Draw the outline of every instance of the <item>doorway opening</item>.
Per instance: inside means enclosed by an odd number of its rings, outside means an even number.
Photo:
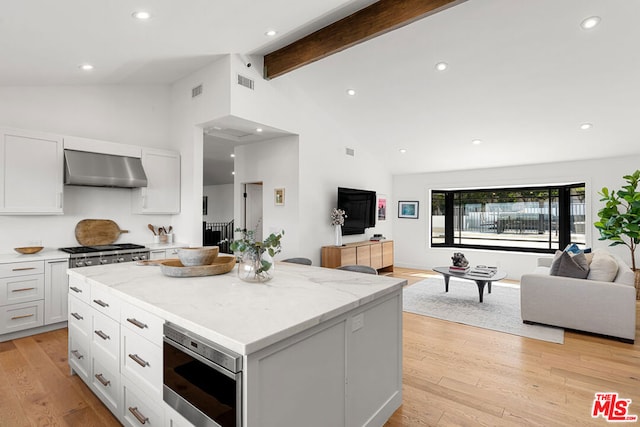
[[[253,230],[255,239],[257,241],[263,241],[263,183],[260,182],[243,183],[243,196],[241,206],[241,217],[243,222],[242,226],[243,230]]]

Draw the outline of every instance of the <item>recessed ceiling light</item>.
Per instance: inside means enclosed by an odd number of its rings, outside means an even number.
[[[231,158],[235,158],[235,154],[233,153],[231,154],[230,155]]]
[[[483,141],[479,139],[474,139],[470,142],[472,142],[472,144],[477,145],[482,144]]]
[[[256,132],[260,133],[264,131],[263,130],[262,128],[256,128]]]
[[[276,35],[277,33],[277,31],[273,30],[269,30],[265,32],[265,35],[269,37],[272,37]]]
[[[94,66],[90,64],[86,63],[80,65],[79,68],[85,71],[89,71],[94,69]]]
[[[151,15],[149,12],[145,11],[137,11],[132,14],[132,15],[135,19],[142,20],[146,20],[150,19]]]
[[[435,65],[435,69],[439,71],[443,71],[447,69],[448,68],[448,64],[445,62],[439,62]]]
[[[597,16],[593,16],[585,19],[580,24],[582,28],[586,30],[591,29],[597,26],[600,22],[601,18]]]
[[[356,92],[354,89],[349,89],[345,92],[350,96],[355,96]]]
[[[407,151],[407,149],[401,148],[403,149],[399,149],[399,151],[401,154],[405,154]]]
[[[583,130],[587,130],[592,128],[594,126],[590,123],[583,123],[580,125],[580,129]]]
[[[235,171],[232,171],[231,174],[234,175],[235,175]]]

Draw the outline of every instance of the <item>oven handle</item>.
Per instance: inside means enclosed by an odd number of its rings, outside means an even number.
[[[240,373],[236,374],[217,364],[208,359],[177,343],[170,339],[166,337],[163,337],[163,341],[178,350],[183,352],[208,366],[209,367],[230,378],[231,379],[236,380],[240,377]]]

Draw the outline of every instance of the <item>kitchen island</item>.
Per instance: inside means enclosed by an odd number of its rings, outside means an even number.
[[[126,395],[137,396],[150,403],[149,411],[156,411],[159,418],[177,416],[162,403],[162,370],[149,374],[151,368],[162,364],[162,334],[155,325],[170,322],[242,356],[242,388],[241,409],[243,426],[381,426],[401,404],[402,356],[402,287],[406,282],[400,279],[284,263],[278,263],[274,279],[264,284],[246,283],[237,279],[235,269],[226,275],[192,278],[165,277],[157,266],[140,266],[130,263],[70,269],[70,305],[84,309],[87,303],[103,322],[104,315],[120,322],[121,337],[118,350],[103,351],[100,335],[94,331],[83,338],[81,331],[88,327],[72,325],[77,312],[70,308],[70,364],[98,395],[105,382],[103,375],[96,384],[95,366],[112,365],[113,377],[122,372],[118,387],[125,392],[111,392],[108,406],[124,424],[129,424],[131,409]],[[151,343],[147,350],[149,364],[141,369],[131,362],[133,353],[126,347],[147,340]],[[152,319],[144,324],[142,339],[131,333],[145,316]],[[95,362],[94,353],[109,362]],[[99,305],[110,299],[109,307]],[[84,359],[94,360],[83,367]],[[117,363],[109,354],[116,352]],[[139,313],[136,318],[126,313]]]

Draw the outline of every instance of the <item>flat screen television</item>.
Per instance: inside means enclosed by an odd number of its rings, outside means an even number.
[[[376,213],[376,191],[371,191],[338,187],[338,195],[337,208],[345,211],[346,216],[344,224],[342,228],[342,235],[347,235],[364,234],[366,228],[375,227]]]

